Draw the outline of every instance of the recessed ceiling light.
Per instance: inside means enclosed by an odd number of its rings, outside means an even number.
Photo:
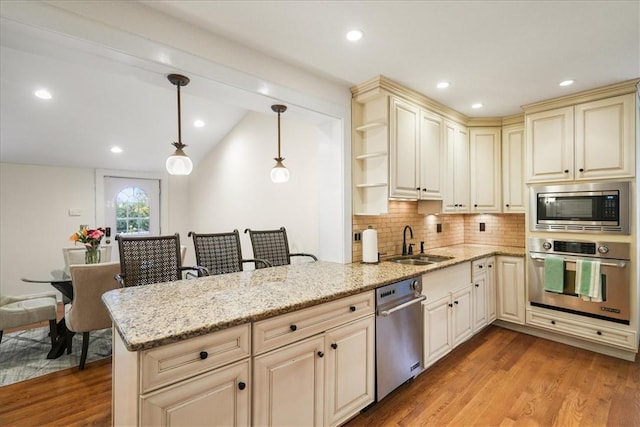
[[[346,35],[347,40],[352,41],[357,41],[361,39],[362,39],[363,35],[364,35],[363,31],[358,29],[353,29],[355,30],[350,30]]]
[[[451,83],[444,81],[442,82],[437,83],[437,88],[440,89],[444,89],[449,87]]]
[[[195,127],[199,128],[204,127],[205,123],[201,120],[197,119],[199,120],[195,120],[193,124],[194,124]]]
[[[568,79],[569,80],[565,80],[558,84],[563,87],[565,86],[569,86],[573,84],[574,82],[574,80]]]
[[[483,107],[483,104],[481,103],[475,103],[470,106],[474,109],[478,109]]]
[[[44,89],[39,89],[34,92],[35,96],[41,99],[46,99],[44,100],[52,99],[52,95],[48,90]]]
[[[115,154],[118,154],[123,152],[122,148],[121,148],[117,146],[112,146],[114,147],[111,147],[110,151]]]

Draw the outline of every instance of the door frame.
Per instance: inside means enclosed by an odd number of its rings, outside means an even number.
[[[95,208],[96,224],[100,224],[104,223],[104,185],[105,177],[140,179],[151,179],[158,180],[160,184],[160,209],[159,234],[162,235],[169,227],[168,203],[169,199],[168,182],[168,175],[164,173],[150,172],[142,172],[104,169],[95,169]]]

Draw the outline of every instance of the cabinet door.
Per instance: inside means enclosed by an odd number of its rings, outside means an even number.
[[[469,211],[473,213],[501,213],[501,176],[500,153],[501,149],[500,138],[501,128],[486,127],[488,128],[470,128],[469,132],[470,172],[470,204]]]
[[[344,421],[375,400],[375,318],[371,316],[327,332],[325,341],[326,345],[326,423],[330,425],[336,425]]]
[[[524,274],[524,262],[523,258],[515,257],[505,257],[501,256],[497,258],[497,278],[498,306],[497,315],[498,319],[520,324],[524,324],[525,320],[525,297]]]
[[[618,178],[634,176],[635,152],[635,93],[582,104],[575,105],[575,157],[576,165],[575,180],[583,180],[598,178]]]
[[[437,115],[423,111],[421,111],[420,116],[419,175],[420,199],[442,199],[443,171],[442,163],[443,159],[443,121],[441,117]]]
[[[566,107],[547,111],[526,115],[527,177],[528,182],[561,181],[568,181],[573,180],[574,172],[573,107]]]
[[[248,359],[243,362],[209,372],[167,387],[141,397],[141,425],[168,426],[202,425],[221,426],[250,426],[250,363]]]
[[[431,365],[451,351],[452,347],[451,322],[450,318],[451,314],[451,300],[449,295],[445,297],[429,303],[423,303],[424,333],[424,360],[425,368]]]
[[[254,415],[253,420],[255,425],[266,426],[302,426],[323,426],[324,388],[324,336],[320,335],[270,352],[254,358],[254,392],[253,407]]]
[[[472,299],[472,286],[470,285],[451,294],[452,304],[452,328],[453,338],[452,336],[453,347],[455,347],[469,338],[472,334],[473,330],[472,326],[473,322],[472,317],[473,310]]]
[[[389,197],[417,199],[418,195],[418,184],[416,171],[419,121],[419,108],[397,99],[391,99],[390,124],[390,184]]]
[[[524,172],[525,168],[524,161],[524,125],[521,124],[504,127],[502,133],[502,211],[505,213],[525,213],[525,193]]]
[[[486,282],[486,297],[487,303],[486,308],[487,323],[489,324],[496,320],[497,316],[497,295],[495,273],[496,268],[495,265],[496,264],[495,257],[490,257],[487,260]]]
[[[443,202],[443,213],[463,213],[468,212],[469,206],[469,141],[467,128],[452,122],[446,122],[445,127],[445,172]]]
[[[474,276],[473,281],[473,331],[474,333],[484,327],[487,323],[487,276],[486,271],[481,274]]]

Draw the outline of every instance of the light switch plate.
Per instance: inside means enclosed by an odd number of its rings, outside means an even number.
[[[75,216],[81,216],[82,214],[82,210],[77,208],[70,208],[68,211],[68,216],[72,217]]]

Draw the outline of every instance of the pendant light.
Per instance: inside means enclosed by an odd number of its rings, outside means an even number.
[[[190,158],[184,153],[183,148],[187,146],[181,142],[181,110],[180,87],[185,86],[190,82],[190,79],[185,76],[177,74],[171,74],[166,77],[171,83],[177,86],[178,126],[178,141],[171,143],[176,149],[173,155],[169,156],[166,161],[166,168],[169,174],[174,175],[189,175],[193,168],[193,164]]]
[[[278,114],[278,156],[273,160],[276,160],[276,164],[270,173],[271,179],[274,183],[281,183],[288,182],[290,174],[288,170],[283,163],[284,158],[281,155],[280,125],[280,117],[281,113],[285,112],[287,108],[285,105],[272,105],[271,109]]]

